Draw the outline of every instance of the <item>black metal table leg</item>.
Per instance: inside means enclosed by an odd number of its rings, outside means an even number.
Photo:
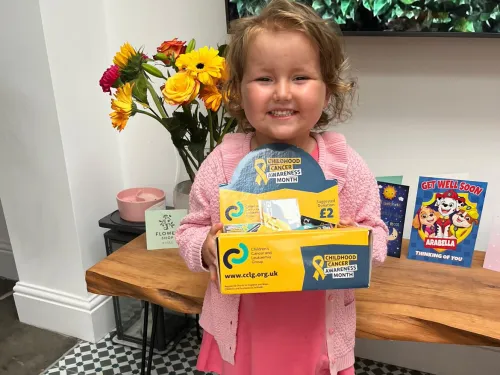
[[[155,306],[158,308],[158,316],[156,328],[155,330],[156,336],[154,344],[153,343],[154,347],[157,351],[165,351],[167,348],[167,344],[165,331],[165,327],[164,310],[162,306],[158,305]]]
[[[150,375],[151,373],[152,362],[154,347],[155,339],[157,328],[157,324],[160,307],[156,304],[152,304],[153,312],[153,320],[151,338],[150,343],[151,341],[149,352],[148,360],[147,371],[146,375]]]
[[[198,340],[201,341],[200,327],[199,324],[199,314],[196,314],[196,328]]]
[[[142,352],[141,373],[141,375],[145,375],[146,354],[147,346],[148,327],[149,303],[148,301],[144,301],[144,320],[143,333]]]

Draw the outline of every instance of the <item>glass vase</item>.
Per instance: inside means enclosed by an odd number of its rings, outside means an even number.
[[[186,180],[178,183],[175,185],[173,193],[173,204],[175,209],[185,209],[189,211],[189,195],[191,190],[192,184],[191,180]]]

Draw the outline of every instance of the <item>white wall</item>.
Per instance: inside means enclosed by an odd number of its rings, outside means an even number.
[[[347,50],[352,62],[353,72],[359,79],[358,102],[351,122],[338,128],[366,160],[376,175],[404,175],[404,183],[411,186],[404,234],[408,239],[412,220],[418,176],[435,174],[468,173],[471,179],[489,182],[476,248],[486,250],[495,205],[494,200],[500,185],[500,171],[497,166],[499,158],[498,153],[500,146],[500,118],[498,111],[500,92],[500,39],[418,38],[360,38],[350,37],[346,39]]]
[[[102,230],[98,230],[98,220],[116,209],[115,194],[123,188],[121,153],[119,146],[119,138],[109,122],[110,96],[101,92],[98,82],[104,69],[110,65],[107,37],[109,26],[106,19],[105,5],[99,0],[81,2],[57,0],[42,0],[40,4],[44,35],[61,138],[67,172],[67,178],[72,198],[72,205],[77,237],[82,257],[80,267],[85,271],[104,257]]]
[[[0,167],[2,171],[1,188],[2,202],[9,229],[10,238],[17,259],[26,259],[30,262],[18,262],[20,278],[23,282],[50,287],[60,287],[61,279],[65,279],[64,285],[67,292],[81,295],[85,294],[84,285],[80,282],[83,272],[81,265],[71,261],[73,253],[78,249],[65,163],[43,31],[37,2],[18,2],[12,3],[2,3],[0,13],[0,44],[10,53],[4,53],[0,61],[2,121],[0,140]],[[65,264],[59,272],[39,272],[53,263]],[[27,50],[32,58],[25,58]]]
[[[113,328],[112,304],[108,297],[91,295],[86,291],[85,270],[105,256],[102,234],[103,230],[98,227],[98,220],[115,208],[114,197],[117,191],[123,187],[118,145],[114,132],[108,130],[106,117],[101,116],[106,107],[96,94],[102,66],[106,63],[106,57],[98,52],[106,50],[104,14],[101,1],[87,1],[83,7],[59,1],[2,2],[0,6],[0,43],[6,52],[0,61],[1,94],[0,109],[2,116],[0,131],[0,193],[20,280],[13,290],[19,317],[23,322],[93,341],[99,339]]]

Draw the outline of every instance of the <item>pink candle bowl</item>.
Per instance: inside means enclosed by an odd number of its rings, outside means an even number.
[[[160,189],[148,187],[144,187],[142,188],[131,188],[123,190],[118,193],[116,198],[120,217],[124,220],[132,222],[145,222],[145,211],[152,206],[161,202],[162,200],[165,204],[165,193]]]

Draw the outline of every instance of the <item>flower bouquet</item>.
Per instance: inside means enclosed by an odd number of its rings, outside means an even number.
[[[130,117],[140,114],[146,115],[158,121],[170,134],[173,143],[179,153],[191,181],[194,181],[195,173],[205,158],[222,140],[225,135],[235,129],[237,120],[227,115],[222,102],[222,86],[227,79],[224,53],[226,45],[221,45],[216,49],[205,46],[195,51],[196,43],[194,39],[187,43],[175,39],[163,42],[157,49],[157,53],[150,58],[140,50],[136,50],[128,43],[123,44],[114,57],[113,64],[105,71],[100,80],[100,85],[103,91],[112,95],[110,119],[113,127],[121,132],[126,126]],[[177,107],[168,115],[167,105]],[[154,82],[159,80],[159,91],[155,90]],[[200,107],[200,100],[204,103],[204,109]]]

